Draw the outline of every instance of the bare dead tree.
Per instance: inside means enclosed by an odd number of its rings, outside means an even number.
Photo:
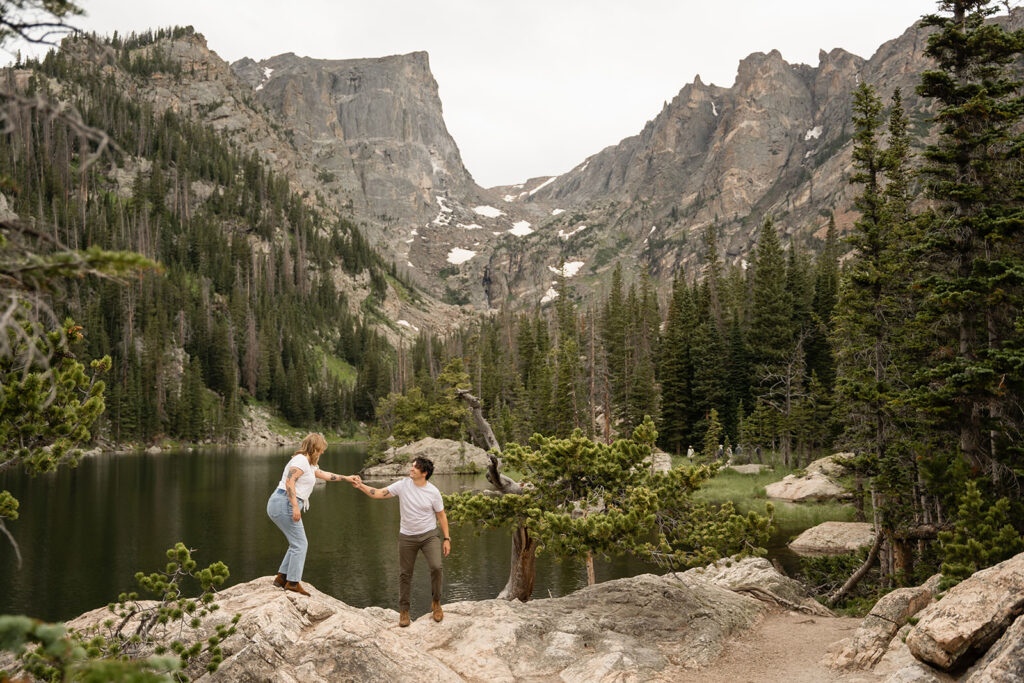
[[[506,585],[498,595],[498,599],[529,601],[533,591],[535,575],[535,560],[537,543],[524,525],[519,525],[513,532],[509,577]],[[489,465],[486,477],[496,491],[492,495],[520,494],[524,491],[522,485],[500,472],[501,464],[500,456],[501,448],[489,423],[483,415],[481,401],[467,390],[459,389],[457,393],[459,397],[470,409],[475,425],[488,449]]]

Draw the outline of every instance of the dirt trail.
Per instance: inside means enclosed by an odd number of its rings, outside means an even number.
[[[730,641],[721,656],[706,667],[678,679],[682,683],[871,683],[884,680],[884,676],[867,672],[841,674],[830,670],[820,662],[831,644],[853,635],[860,623],[860,618],[836,617],[822,617],[786,611],[769,613],[761,624]]]

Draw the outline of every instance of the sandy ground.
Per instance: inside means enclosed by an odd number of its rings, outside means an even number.
[[[832,644],[853,635],[860,623],[860,618],[836,617],[822,617],[787,611],[780,611],[766,615],[764,622],[742,634],[727,644],[722,655],[706,667],[678,679],[682,683],[835,683],[871,683],[884,680],[885,676],[869,672],[865,673],[843,674],[831,671],[820,662]]]

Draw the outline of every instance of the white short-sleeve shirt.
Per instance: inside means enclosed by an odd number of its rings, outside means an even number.
[[[289,474],[291,468],[298,468],[302,473],[298,479],[295,487],[296,495],[303,503],[303,509],[305,510],[309,508],[308,500],[316,482],[315,471],[319,468],[310,464],[308,458],[304,455],[300,453],[294,455],[286,465],[280,482],[278,487],[287,491],[286,484]]]
[[[420,535],[434,530],[437,526],[436,513],[444,509],[441,493],[433,484],[427,482],[422,486],[417,486],[411,478],[405,478],[394,483],[387,487],[391,495],[399,498],[400,510],[400,533],[411,536]]]

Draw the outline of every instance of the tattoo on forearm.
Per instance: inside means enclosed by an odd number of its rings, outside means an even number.
[[[336,481],[338,478],[339,477],[335,474],[333,474],[330,476],[330,480],[332,481]]]

